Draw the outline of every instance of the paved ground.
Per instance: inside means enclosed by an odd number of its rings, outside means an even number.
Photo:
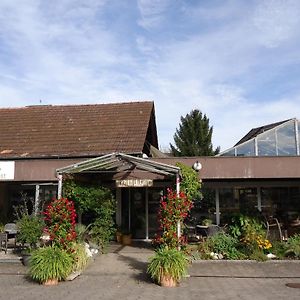
[[[300,283],[300,261],[288,262],[267,262],[263,263],[253,262],[212,261],[202,261],[194,263],[190,269],[190,277],[183,280],[180,287],[172,289],[162,288],[152,283],[145,273],[148,258],[152,253],[150,249],[114,246],[109,254],[97,256],[81,276],[70,282],[63,282],[56,286],[50,287],[45,287],[32,282],[26,277],[26,268],[19,263],[0,263],[0,299],[48,299],[70,299],[74,300],[81,299],[142,299],[146,300],[159,299],[226,299],[230,300],[239,299],[273,299],[300,299],[300,289],[287,287],[285,283]]]

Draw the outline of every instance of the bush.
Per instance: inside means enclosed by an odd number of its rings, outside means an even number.
[[[17,221],[17,226],[19,231],[17,235],[17,240],[22,243],[22,245],[28,244],[29,248],[30,249],[35,248],[43,232],[44,223],[43,222],[38,216],[25,214]]]
[[[297,234],[287,239],[286,247],[285,256],[293,256],[299,259],[300,257],[300,234]]]
[[[274,241],[272,244],[272,254],[277,255],[275,256],[279,259],[283,259],[285,257],[287,248],[286,247],[287,243],[286,242],[278,241]]]
[[[72,271],[74,262],[73,257],[63,249],[53,246],[47,246],[47,247],[36,249],[32,254],[30,261],[30,276],[35,280],[41,283],[43,283],[50,279],[65,280]]]
[[[228,234],[221,232],[209,238],[208,238],[206,242],[208,245],[208,249],[212,252],[219,254],[222,254],[225,259],[239,259],[243,257],[242,253],[237,249],[239,244],[239,240],[235,238]]]
[[[69,200],[65,198],[59,199],[53,199],[51,203],[47,207],[44,213],[45,217],[46,228],[46,232],[50,235],[50,239],[53,245],[67,249],[72,250],[72,244],[76,238],[75,226],[76,218],[76,214],[73,201]]]
[[[85,239],[87,231],[87,226],[83,225],[85,224],[79,224],[79,223],[75,225],[75,229],[77,240],[77,242],[81,243],[86,241],[85,240]]]
[[[188,258],[183,252],[176,249],[170,249],[165,247],[163,248],[159,248],[155,253],[150,259],[150,262],[147,269],[147,273],[151,276],[152,279],[158,283],[162,282],[161,281],[163,276],[167,276],[173,278],[177,282],[185,275],[187,274],[187,269],[189,262]]]
[[[64,195],[73,200],[80,214],[88,214],[90,218],[88,226],[90,230],[89,233],[93,241],[99,245],[102,249],[102,250],[106,248],[110,239],[114,236],[115,230],[114,216],[116,209],[116,203],[110,190],[106,188],[97,186],[78,184],[71,180],[65,182],[63,191]]]
[[[88,262],[88,257],[86,253],[85,246],[84,244],[76,243],[73,247],[74,251],[72,255],[74,259],[73,271],[83,271],[86,266]]]

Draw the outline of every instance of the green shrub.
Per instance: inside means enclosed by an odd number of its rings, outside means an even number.
[[[30,276],[35,280],[42,283],[50,279],[64,280],[72,271],[74,263],[74,259],[64,250],[60,248],[52,246],[47,246],[33,251],[30,261]]]
[[[75,229],[77,242],[81,243],[85,241],[85,236],[87,232],[87,226],[83,225],[85,224],[78,224],[80,223],[76,224]]]
[[[159,248],[155,253],[150,259],[150,262],[147,269],[147,273],[150,275],[153,280],[159,283],[161,282],[162,277],[166,275],[171,277],[178,282],[183,276],[187,274],[187,269],[189,262],[188,258],[183,252],[176,249],[170,249],[165,247],[163,248]]]
[[[260,249],[257,248],[253,250],[249,253],[249,259],[259,261],[266,261],[268,259],[265,253]]]
[[[21,216],[21,217],[17,222],[17,226],[19,231],[17,235],[17,240],[24,245],[25,245],[26,243],[29,248],[30,249],[35,248],[43,232],[44,222],[38,216],[25,214]]]
[[[99,245],[102,249],[102,250],[106,248],[109,242],[113,237],[115,233],[115,226],[114,217],[116,209],[116,203],[110,190],[106,188],[93,185],[82,185],[71,180],[65,182],[63,192],[65,196],[73,200],[79,213],[81,214],[87,213],[91,217],[90,224],[88,224],[89,229],[89,233],[93,241]]]
[[[85,245],[80,243],[76,243],[73,247],[74,251],[72,255],[74,259],[73,270],[74,271],[83,271],[86,266],[88,262],[88,257],[86,253],[85,246]]]
[[[297,258],[300,258],[300,234],[297,234],[287,239],[286,247],[285,256],[293,256]]]
[[[238,239],[235,238],[228,234],[221,232],[209,238],[208,238],[207,242],[211,251],[215,253],[222,254],[224,258],[229,259],[240,259],[242,256],[241,252],[237,249],[239,243]]]
[[[274,241],[272,244],[272,254],[273,254],[279,259],[283,259],[285,257],[287,248],[287,244],[286,242],[278,241]]]

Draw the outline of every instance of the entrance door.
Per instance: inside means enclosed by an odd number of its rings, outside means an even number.
[[[142,188],[122,188],[122,226],[123,230],[127,230],[131,232],[133,238],[138,239],[146,239],[146,189]]]
[[[130,219],[131,230],[132,232],[133,238],[138,239],[145,239],[146,235],[146,194],[146,189],[144,188],[133,188],[135,189],[131,189],[130,206],[130,212],[131,210]]]
[[[134,239],[149,239],[153,238],[158,231],[158,224],[157,215],[160,201],[161,197],[164,193],[164,188],[122,188],[121,195],[121,212],[122,228],[131,232]]]

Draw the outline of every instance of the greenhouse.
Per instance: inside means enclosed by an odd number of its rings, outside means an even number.
[[[300,122],[296,118],[267,125],[252,129],[249,133],[244,136],[235,146],[219,154],[218,156],[299,156],[299,146],[300,140],[299,136],[300,130]]]

